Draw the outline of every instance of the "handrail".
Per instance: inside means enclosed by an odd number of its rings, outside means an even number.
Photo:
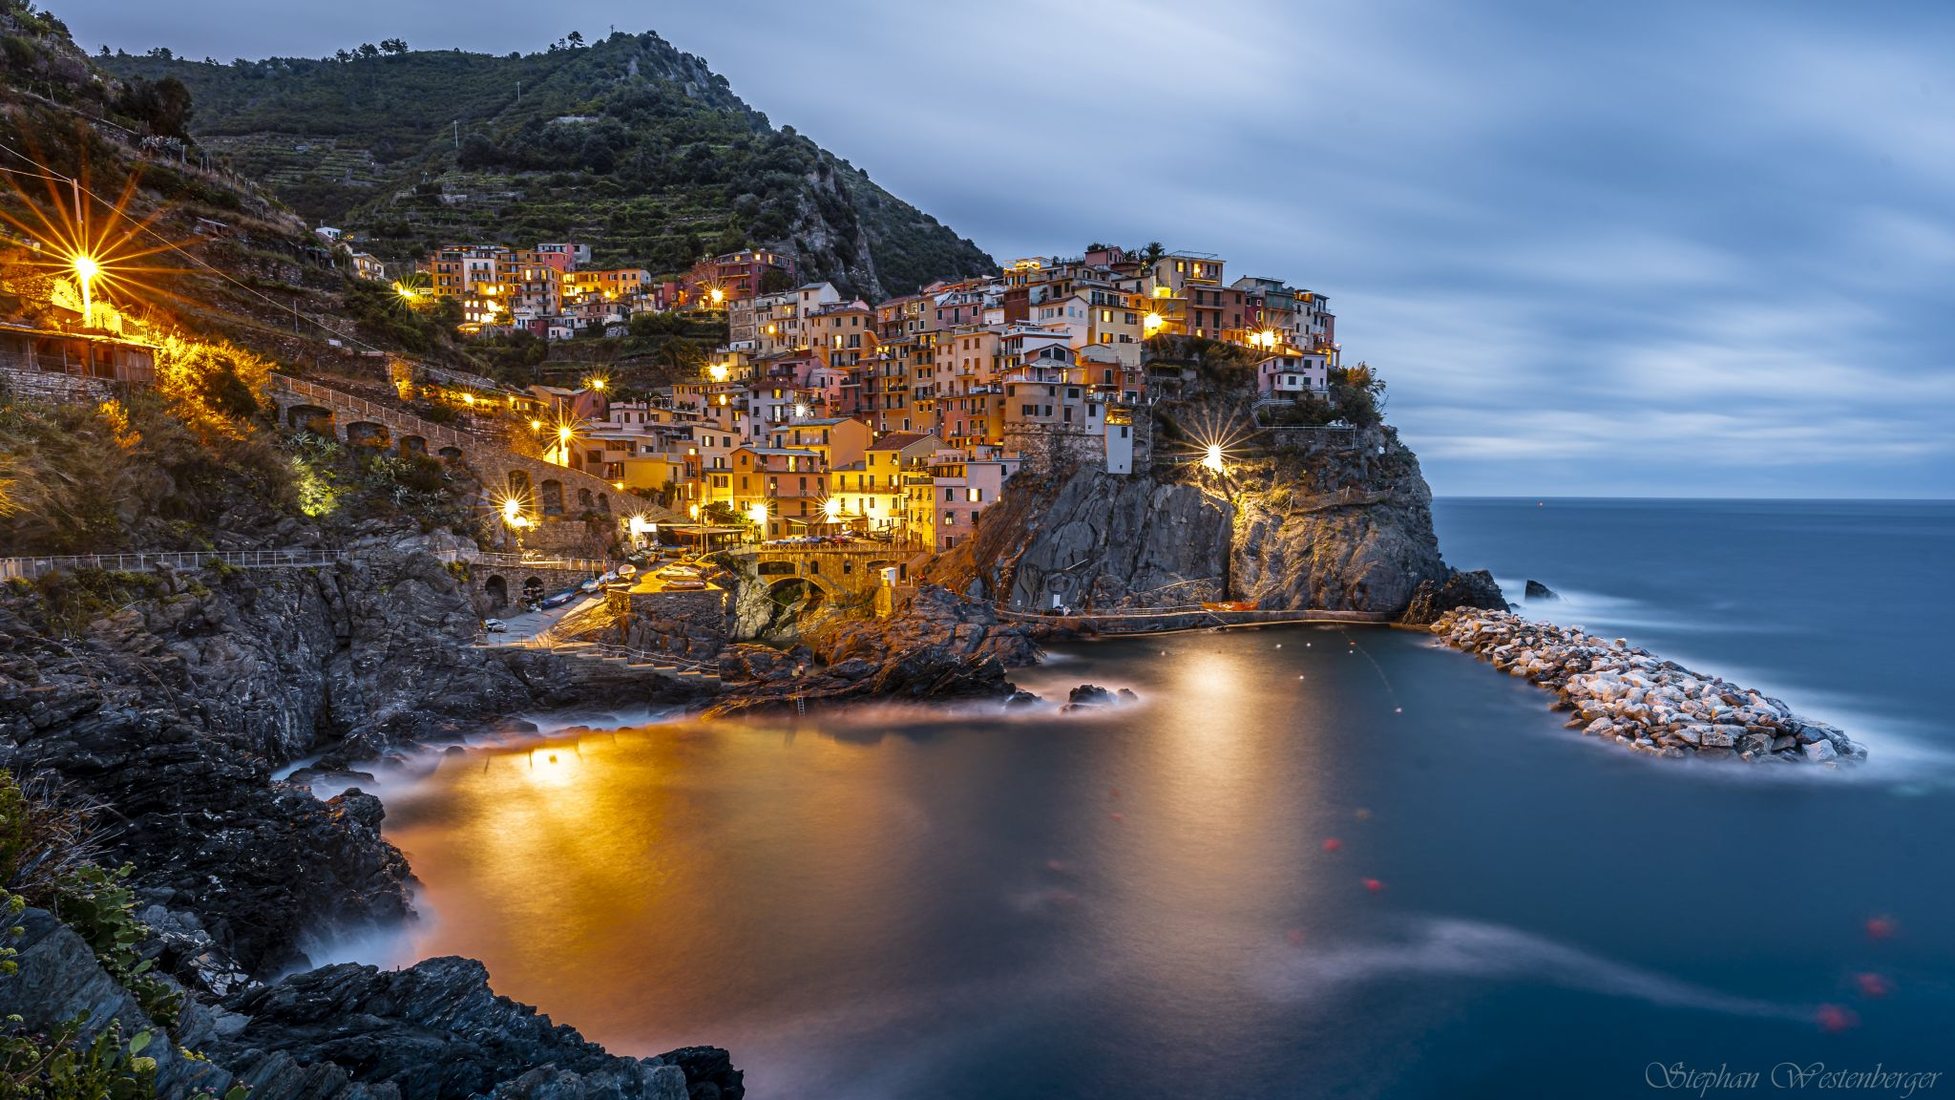
[[[459,562],[500,566],[587,571],[597,575],[612,570],[612,564],[606,560],[562,557],[531,558],[515,553],[450,549],[431,552],[437,559],[446,562]]]
[[[1013,610],[1000,607],[994,609],[999,618],[1015,621],[1065,623],[1087,620],[1130,621],[1189,615],[1210,616],[1222,621],[1252,622],[1267,619],[1326,622],[1387,623],[1395,618],[1392,613],[1325,609],[1253,609],[1233,610],[1208,608],[1197,605],[1172,605],[1167,607],[1099,612],[1079,612],[1058,615]]]
[[[341,549],[288,548],[275,550],[133,552],[127,553],[0,558],[0,580],[33,578],[54,571],[87,568],[114,571],[137,571],[162,566],[200,568],[215,563],[237,568],[301,568],[331,565],[356,556],[358,552]],[[574,558],[528,559],[516,554],[447,549],[431,551],[431,556],[444,563],[467,562],[503,566],[569,570],[599,575],[613,568],[606,560]]]
[[[279,550],[150,552],[0,558],[0,580],[33,578],[52,572],[85,568],[129,572],[164,566],[199,568],[215,563],[237,568],[306,568],[335,564],[350,556],[346,550],[295,548]]]

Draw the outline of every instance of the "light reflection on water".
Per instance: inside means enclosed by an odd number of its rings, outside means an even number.
[[[1875,783],[1692,783],[1662,763],[1605,751],[1563,730],[1534,690],[1408,633],[1290,629],[1101,642],[1032,677],[1050,699],[1082,680],[1137,690],[1143,702],[1100,715],[867,712],[795,723],[682,721],[444,757],[432,777],[387,788],[389,834],[410,854],[433,919],[409,931],[402,958],[464,953],[487,961],[496,988],[619,1050],[642,1054],[702,1041],[731,1047],[761,1097],[1268,1096],[1469,1094],[1522,1054],[1560,1066],[1585,1096],[1641,1093],[1640,1070],[1596,1071],[1610,1057],[1787,1057],[1857,1037],[1820,1036],[1804,1021],[1864,960],[1856,930],[1870,907],[1903,911],[1912,923],[1955,918],[1945,885],[1921,883],[1913,853],[1870,846],[1868,835],[1954,826],[1944,802],[1892,799]],[[1881,1024],[1882,1052],[1921,1053],[1951,1013],[1896,996],[1913,1015]],[[1947,946],[1916,941],[1900,950],[1921,973],[1950,974]],[[1799,860],[1760,858],[1788,830],[1799,838]],[[1740,952],[1706,934],[1743,928]]]

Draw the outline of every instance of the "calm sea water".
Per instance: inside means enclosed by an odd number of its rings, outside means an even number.
[[[1873,760],[1852,773],[1703,766],[1637,757],[1564,731],[1542,693],[1410,632],[1299,629],[1191,634],[1080,645],[1022,678],[1048,694],[1085,681],[1136,689],[1143,703],[1102,717],[904,712],[760,724],[663,723],[445,757],[431,776],[388,783],[389,829],[424,881],[427,922],[355,953],[388,962],[457,952],[486,960],[495,986],[618,1050],[640,1053],[703,1042],[730,1046],[759,1098],[1648,1096],[1655,1065],[1769,1076],[1780,1063],[1944,1073],[1933,1095],[1955,1088],[1955,860],[1955,742],[1943,710],[1955,505],[1456,500],[1437,506],[1443,547],[1457,565],[1489,567],[1513,591],[1535,576],[1566,596],[1531,608],[1765,688],[1867,741]]]

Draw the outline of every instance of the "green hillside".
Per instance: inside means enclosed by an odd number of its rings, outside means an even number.
[[[616,34],[595,43],[499,57],[455,51],[359,52],[343,60],[282,58],[221,64],[172,58],[166,54],[101,56],[94,61],[119,76],[155,81],[173,75],[192,91],[191,134],[310,219],[373,233],[373,251],[391,259],[414,256],[436,241],[479,239],[515,244],[574,237],[594,244],[598,262],[640,265],[662,272],[681,269],[702,254],[761,243],[797,254],[805,276],[828,278],[864,296],[903,293],[937,277],[995,270],[995,263],[974,244],[876,185],[865,174],[789,128],[776,130],[697,57],[677,50],[655,34]]]

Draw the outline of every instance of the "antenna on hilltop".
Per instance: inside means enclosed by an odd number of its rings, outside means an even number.
[[[456,148],[459,149],[459,120],[455,120],[453,124],[454,128],[454,143]]]

